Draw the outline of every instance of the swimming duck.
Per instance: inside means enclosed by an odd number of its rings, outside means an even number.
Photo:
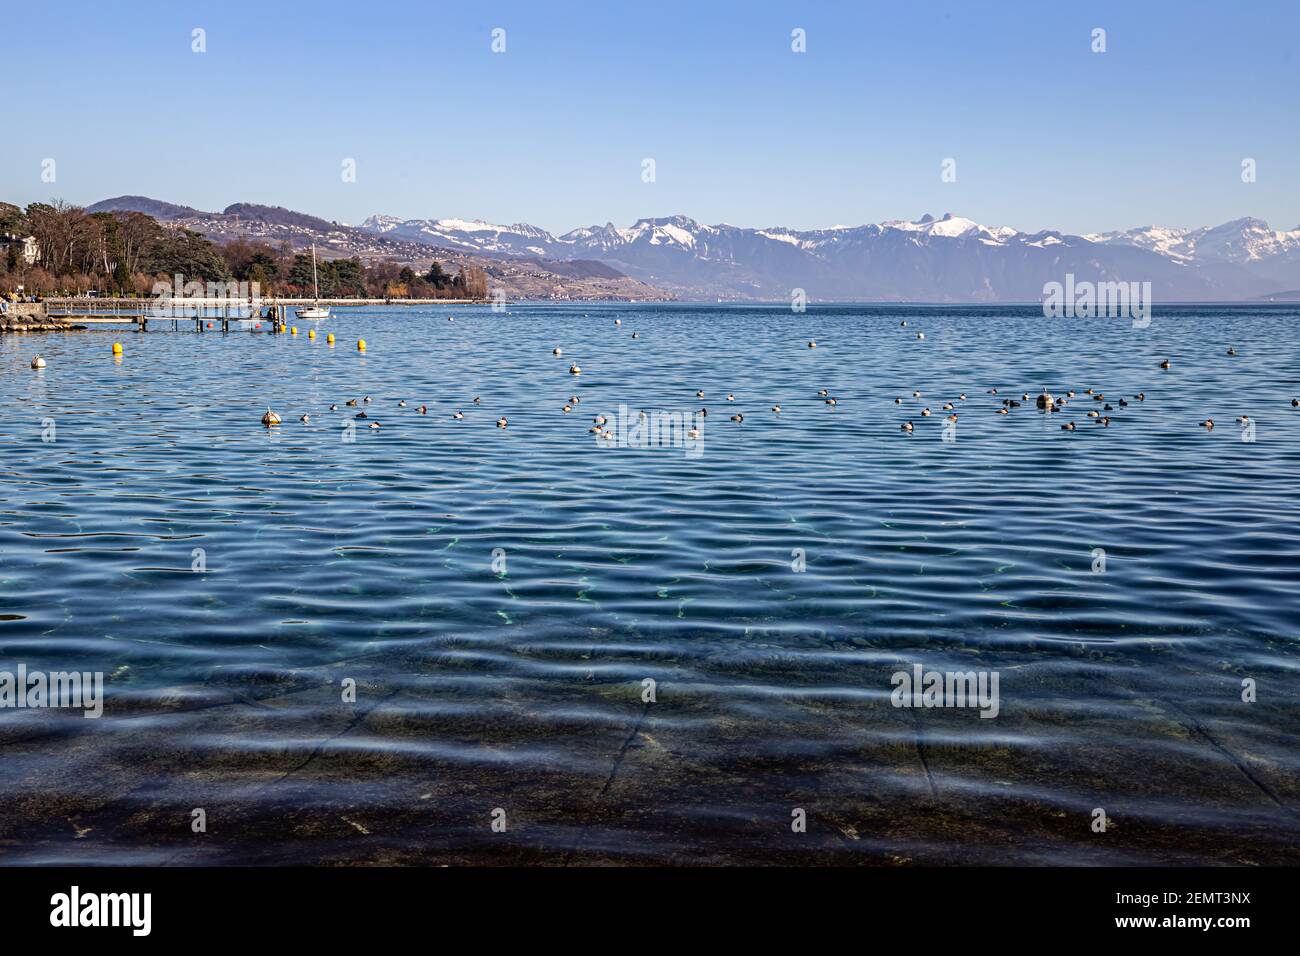
[[[406,408],[408,403],[404,399],[398,401],[398,407]]]
[[[503,416],[498,419],[496,423],[497,427],[504,429],[508,425],[508,420]]]
[[[355,415],[355,419],[367,419],[368,415],[365,411],[361,411]]]
[[[1199,424],[1208,430],[1212,430],[1214,427],[1214,423],[1212,419],[1207,419]]]
[[[1139,402],[1145,401],[1145,395],[1143,391],[1142,393],[1138,393],[1135,397]]]
[[[1092,418],[1100,418],[1100,413],[1095,410],[1091,410],[1086,413],[1087,417]]]
[[[1085,390],[1085,394],[1091,395],[1094,393],[1094,389],[1090,387],[1089,388]]]
[[[475,405],[481,404],[481,397],[479,396],[475,396],[472,401]]]
[[[895,405],[901,405],[903,401],[901,397],[896,397],[894,401]]]
[[[33,357],[30,364],[32,369],[42,369],[46,367],[46,361],[40,356],[38,355]]]
[[[1075,430],[1075,426],[1073,422],[1069,422],[1061,425],[1061,430],[1068,430],[1072,431]]]
[[[908,323],[906,322],[908,321],[904,320],[900,322],[900,327],[906,327]]]
[[[553,355],[558,357],[562,355],[562,349],[558,347],[553,349]]]
[[[1300,407],[1300,399],[1294,398],[1291,401],[1291,407]]]
[[[575,395],[574,396],[570,396],[569,400],[570,404],[575,405],[579,403],[581,399]]]
[[[780,404],[772,406],[772,411],[779,414],[781,410]]]
[[[837,400],[833,397],[829,397],[825,399],[825,404],[832,406],[837,406]]]
[[[813,340],[808,342],[808,348],[813,349],[817,347],[817,343]]]
[[[1167,369],[1171,368],[1171,364],[1170,360],[1166,359],[1160,363],[1159,367],[1162,369]]]
[[[818,393],[819,397],[827,397],[829,393],[827,389],[820,389]]]
[[[463,412],[458,410],[454,413],[452,417],[456,420],[460,420],[464,418]]]
[[[281,419],[279,415],[275,413],[268,407],[266,412],[260,421],[265,426],[269,427],[273,426],[277,426],[281,424]]]
[[[998,395],[998,390],[996,388],[992,388],[988,390],[988,394],[994,395]]]
[[[925,407],[920,414],[924,417],[928,417],[931,415],[931,411],[929,407]]]
[[[607,417],[603,415],[599,415],[593,419],[594,423],[598,425],[605,425],[607,422]]]
[[[1054,397],[1049,393],[1047,393],[1045,387],[1039,396],[1037,396],[1036,405],[1039,409],[1049,410],[1053,410],[1056,403]]]
[[[697,398],[704,398],[705,394],[703,390],[697,390],[696,395]]]
[[[366,403],[371,403],[372,401],[372,397],[368,395],[367,395],[362,399]]]
[[[1250,423],[1250,418],[1246,415],[1242,415],[1237,417],[1238,424],[1242,425],[1246,425]]]
[[[913,422],[909,421],[903,424],[899,427],[902,431],[910,433],[914,431],[914,427]]]
[[[1066,394],[1067,394],[1067,398],[1074,398],[1077,393],[1073,390],[1068,390]]]
[[[1009,414],[1009,410],[1005,405],[1000,408],[997,411],[998,414],[1006,415]]]
[[[562,409],[565,414],[570,413],[572,409],[571,405],[565,404]]]
[[[698,427],[693,427],[687,432],[687,437],[691,439],[699,439],[701,434]]]
[[[1103,411],[1109,411],[1114,410],[1112,406],[1108,403],[1103,406]]]
[[[912,397],[916,398],[920,398],[922,393],[918,390],[914,390],[912,394]]]
[[[1029,393],[1025,391],[1022,395],[1022,400],[1024,401],[1028,401],[1030,397]]]
[[[926,335],[922,332],[918,332],[916,335],[916,339],[919,340],[924,340],[925,336]]]
[[[635,331],[632,335],[633,340],[634,339],[639,339],[639,333]]]
[[[368,427],[371,429],[379,429],[381,426],[379,422],[375,421],[369,423]]]
[[[300,422],[307,423],[311,420],[309,414],[303,414],[300,418]]]
[[[1106,416],[1102,418],[1101,417],[1100,422],[1104,427],[1108,427],[1111,422],[1110,416]]]
[[[589,428],[589,433],[591,433],[599,435],[602,431],[602,427],[598,425],[594,425]]]
[[[569,367],[569,373],[573,375],[577,375],[581,373],[581,368],[575,363]]]
[[[331,404],[329,408],[330,411],[336,411],[338,406],[336,405],[338,404]]]
[[[1127,407],[1129,403],[1125,400],[1121,398],[1118,403],[1119,407],[1124,408],[1122,407]]]
[[[427,415],[427,406],[422,404],[417,410],[419,414],[423,415]]]
[[[358,405],[358,399],[351,399],[346,402],[346,405],[350,407],[354,407]]]
[[[621,326],[622,322],[620,318],[616,318],[613,323],[617,326]]]
[[[964,392],[959,394],[959,400],[963,401],[967,400],[967,396]]]
[[[727,401],[734,401],[734,394],[730,393],[728,393],[727,397]]]
[[[1234,347],[1228,347],[1226,354],[1229,356],[1234,356],[1237,354]]]
[[[954,413],[946,417],[949,422],[956,423],[958,419],[958,414],[954,412]]]
[[[707,418],[708,412],[707,408],[701,408],[698,413],[700,415]]]
[[[731,420],[735,422],[743,422],[743,414],[738,413],[732,416],[731,415]]]
[[[943,404],[942,409],[945,410],[952,410],[954,407],[953,403],[950,402]]]

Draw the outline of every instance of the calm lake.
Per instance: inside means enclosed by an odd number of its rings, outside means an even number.
[[[1165,306],[1145,330],[1124,319],[1044,319],[1038,307],[730,306],[570,305],[336,309],[315,340],[299,335],[108,331],[0,338],[0,670],[103,672],[105,703],[99,720],[72,709],[0,708],[0,862],[9,863],[1300,863],[1300,416],[1300,310],[1292,306]],[[932,671],[998,675],[996,715],[971,707],[895,707],[893,674]],[[1049,416],[1032,402],[1042,387],[1073,400]],[[284,418],[278,429],[259,424],[268,405]]]

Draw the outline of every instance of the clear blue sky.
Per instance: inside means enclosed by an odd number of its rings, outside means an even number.
[[[1300,2],[1176,2],[762,2],[442,3],[408,0],[290,3],[237,0],[137,0],[126,3],[3,0],[4,131],[0,154],[0,198],[21,203],[58,197],[81,204],[129,192],[213,210],[236,201],[269,202],[355,224],[371,213],[534,223],[557,232],[584,225],[679,213],[710,223],[814,227],[954,212],[994,225],[1086,232],[1151,223],[1192,227],[1255,214],[1280,229],[1300,225]],[[1241,183],[1243,156],[1258,161],[1258,182]],[[1090,52],[1092,28],[1107,29],[1107,53]],[[806,29],[808,53],[791,53],[790,31]],[[940,182],[940,162],[957,160],[957,183]],[[207,53],[191,53],[191,30],[206,29]],[[57,183],[40,182],[41,160],[57,161]],[[506,53],[490,52],[492,28],[506,29]],[[341,182],[341,161],[356,158],[357,182]],[[657,160],[657,182],[640,180],[644,157]]]

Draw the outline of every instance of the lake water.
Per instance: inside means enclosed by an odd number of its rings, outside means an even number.
[[[100,720],[67,709],[0,709],[0,861],[8,863],[275,863],[295,862],[1300,863],[1300,407],[1300,311],[1293,307],[1166,307],[1146,330],[1119,319],[1044,319],[1037,308],[640,306],[581,304],[338,310],[317,337],[155,331],[0,337],[0,670],[104,672],[106,704]],[[894,707],[892,674],[928,670],[998,674],[998,710]],[[617,418],[709,411],[698,440],[682,440],[673,418],[652,447],[589,433],[595,415]],[[1043,388],[1079,394],[1055,415],[1000,403]],[[268,405],[285,419],[275,430],[258,423]],[[1084,415],[1111,402],[1109,428]],[[366,421],[343,403],[369,394]],[[945,441],[943,403],[961,415]]]

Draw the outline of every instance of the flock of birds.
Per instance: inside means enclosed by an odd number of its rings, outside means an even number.
[[[1003,397],[994,412],[999,415],[1008,415],[1015,409],[1032,401],[1037,409],[1049,413],[1059,412],[1076,399],[1095,403],[1086,413],[1086,418],[1103,427],[1112,425],[1110,413],[1129,407],[1130,399],[1107,399],[1106,394],[1091,387],[1078,394],[1073,388],[1060,397],[1050,394],[1044,386],[1037,396],[1022,391],[1019,399]],[[617,437],[605,414],[594,416],[589,432],[601,440],[612,440]],[[944,402],[940,411],[949,413],[943,419],[955,425],[959,419],[958,404],[967,402],[967,394],[962,392],[955,399]],[[268,427],[282,425],[282,418],[268,407],[261,424]],[[369,429],[381,429],[381,422],[372,419],[363,407],[353,417],[366,422]],[[572,413],[582,400],[577,394],[568,397],[562,408],[564,414]],[[817,394],[826,406],[837,407],[840,401],[822,388]],[[374,399],[368,395],[360,399],[351,399],[344,403],[348,408],[370,405]],[[899,425],[901,432],[914,433],[915,423],[910,419]],[[583,371],[576,362],[571,362],[568,371],[571,376],[579,376]],[[1198,424],[1210,431],[1215,427],[1214,419],[1208,418]],[[505,429],[509,423],[504,415],[495,420],[498,429]],[[1063,431],[1075,431],[1077,427],[1073,420],[1060,425]],[[744,422],[744,414],[738,411],[730,416],[732,423]],[[926,405],[920,411],[921,418],[933,417],[932,408]],[[1146,402],[1145,391],[1132,395],[1132,402]],[[1250,416],[1240,415],[1236,421],[1244,427],[1250,424]],[[465,419],[464,412],[458,408],[450,417],[457,421]],[[697,426],[688,431],[688,438],[697,439],[701,436]],[[1160,370],[1172,369],[1172,361],[1166,359],[1159,363]],[[423,404],[414,409],[418,415],[428,415],[428,407]],[[921,390],[912,390],[911,398],[919,402],[923,398]],[[552,351],[553,357],[563,357],[563,349],[557,346]],[[987,390],[988,396],[997,397],[1000,391],[995,387]],[[303,414],[299,420],[305,424],[311,421],[311,414]],[[771,411],[779,416],[782,410],[780,404],[774,404]],[[894,398],[896,407],[905,404],[904,396]],[[645,423],[647,416],[644,410],[638,412],[638,420]],[[701,388],[694,393],[699,400],[705,398],[705,392]],[[701,407],[697,415],[708,417],[708,407]],[[1300,408],[1300,398],[1292,398],[1292,408]],[[1228,347],[1226,355],[1237,356],[1236,348]],[[809,349],[818,348],[815,339],[806,343]],[[472,399],[473,405],[482,405],[481,395]],[[399,408],[409,407],[403,398],[396,403]],[[329,412],[339,412],[338,404],[330,404]],[[924,332],[916,332],[916,339],[924,340]],[[734,393],[727,393],[726,400],[735,401]],[[614,326],[622,326],[622,320],[615,317]],[[639,332],[633,332],[631,337],[638,340]],[[899,326],[906,327],[908,323],[904,319]]]

